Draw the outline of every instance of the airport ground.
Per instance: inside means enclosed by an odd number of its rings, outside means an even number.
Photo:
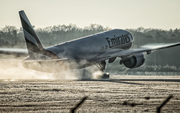
[[[64,80],[66,81],[57,80],[0,80],[0,111],[3,112],[40,112],[71,112],[71,109],[75,107],[81,100],[82,98],[87,96],[87,98],[84,102],[75,112],[98,112],[106,113],[115,112],[126,112],[139,113],[143,112],[148,113],[156,112],[159,105],[170,95],[174,96],[163,106],[162,111],[169,113],[180,113],[180,76],[121,76],[111,76],[111,79],[107,80]]]

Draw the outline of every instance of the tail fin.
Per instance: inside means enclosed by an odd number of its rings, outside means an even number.
[[[19,11],[19,15],[21,20],[21,22],[23,29],[25,39],[29,55],[32,56],[33,56],[34,53],[38,53],[37,54],[42,52],[44,49],[35,32],[33,29],[33,28],[26,15],[24,11],[22,10],[23,11]]]

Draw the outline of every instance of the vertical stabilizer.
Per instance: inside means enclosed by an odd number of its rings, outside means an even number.
[[[25,39],[29,55],[32,56],[37,53],[37,54],[42,52],[44,50],[42,45],[35,32],[25,13],[23,10],[21,11],[19,11],[19,15],[21,20],[21,22],[23,29]]]

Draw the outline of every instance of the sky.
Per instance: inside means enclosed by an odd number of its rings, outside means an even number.
[[[99,24],[105,27],[108,27],[113,29],[118,28],[118,29],[135,28],[142,27],[146,28],[171,29],[180,28],[180,0],[0,0],[0,28],[7,26],[5,25],[15,26],[19,29],[21,25],[18,12],[21,10],[24,10],[31,23],[36,28],[44,28],[49,26],[60,25],[64,24],[67,25],[72,24],[76,24],[77,26],[82,28],[91,24]]]

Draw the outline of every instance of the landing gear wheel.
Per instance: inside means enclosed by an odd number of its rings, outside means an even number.
[[[104,73],[101,78],[104,79],[109,79],[110,76],[109,73]]]

